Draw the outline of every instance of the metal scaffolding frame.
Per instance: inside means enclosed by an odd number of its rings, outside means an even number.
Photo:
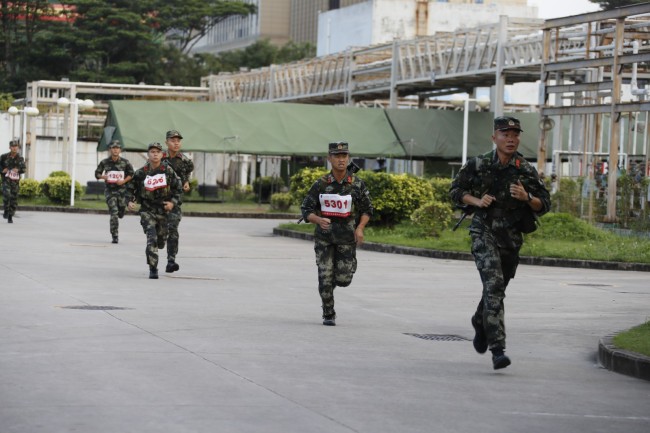
[[[592,168],[588,170],[589,180],[593,180],[593,155],[601,151],[600,134],[603,123],[603,116],[610,116],[609,145],[609,163],[606,222],[616,222],[616,181],[619,164],[619,140],[623,114],[650,111],[650,86],[641,90],[637,86],[638,77],[650,84],[650,3],[645,3],[616,9],[554,19],[546,21],[543,32],[544,45],[541,72],[540,113],[542,117],[540,140],[538,151],[538,169],[543,172],[546,159],[545,132],[553,126],[545,120],[553,115],[560,119],[553,133],[561,135],[563,116],[570,116],[571,122],[580,117],[584,126],[581,150],[585,162]],[[632,100],[622,101],[622,85],[625,81],[631,84]]]

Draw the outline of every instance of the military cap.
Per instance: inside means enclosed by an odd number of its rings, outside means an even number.
[[[520,126],[520,122],[517,118],[504,116],[505,117],[498,117],[494,119],[494,131],[515,130],[520,131],[518,132],[523,132]]]
[[[183,137],[178,130],[171,130],[166,132],[166,139],[177,137],[181,139],[183,139]]]
[[[160,143],[156,142],[151,142],[153,143],[149,143],[147,151],[152,150],[150,149],[155,148],[161,151],[163,150],[162,146]]]
[[[333,142],[329,143],[329,154],[349,154],[349,146],[347,142],[340,141],[338,142]]]
[[[117,147],[121,147],[120,141],[118,140],[114,140],[109,143],[108,148]]]
[[[11,140],[9,143],[9,147],[14,146],[19,146],[19,141],[15,139],[16,140]]]

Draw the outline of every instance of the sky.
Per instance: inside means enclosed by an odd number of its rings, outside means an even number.
[[[598,4],[592,3],[588,0],[528,0],[528,6],[537,6],[539,11],[539,18],[547,19],[567,16],[579,14],[596,11],[600,9]]]

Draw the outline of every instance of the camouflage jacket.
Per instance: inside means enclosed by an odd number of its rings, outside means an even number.
[[[6,176],[5,170],[10,171],[17,167],[19,174],[23,174],[26,169],[25,161],[23,157],[18,153],[12,157],[11,152],[0,155],[0,173],[2,173],[2,180],[9,180]]]
[[[178,206],[182,189],[181,183],[179,178],[174,171],[168,164],[163,162],[159,167],[155,169],[151,167],[149,163],[135,171],[134,177],[127,185],[127,198],[129,202],[135,201],[141,204],[141,212],[146,211],[159,213],[163,213],[163,201],[169,201],[175,204],[173,206]],[[155,186],[156,180],[165,179],[166,186]]]
[[[466,164],[462,167],[450,186],[450,194],[452,201],[460,207],[466,207],[462,201],[462,197],[467,194],[479,198],[486,194],[493,195],[497,200],[488,208],[474,208],[474,216],[470,225],[470,231],[479,233],[485,230],[494,230],[503,243],[511,246],[520,247],[523,241],[518,225],[529,207],[528,203],[513,198],[510,193],[510,185],[520,180],[526,191],[542,201],[542,209],[535,214],[539,217],[550,210],[550,195],[535,168],[517,152],[506,166],[500,164],[496,151],[493,150],[485,154],[469,159]]]
[[[113,171],[120,171],[124,172],[124,178],[133,177],[134,171],[132,164],[127,159],[120,157],[115,161],[110,157],[109,157],[102,160],[95,171],[95,178],[98,179],[105,173]],[[109,190],[116,190],[125,189],[127,184],[119,185],[115,183],[106,182],[106,188]]]
[[[302,202],[301,209],[302,216],[306,220],[309,215],[313,213],[322,217],[321,194],[332,194],[342,196],[351,196],[351,212],[347,217],[327,216],[332,222],[330,230],[324,232],[319,225],[316,225],[315,234],[317,238],[326,240],[338,244],[354,243],[354,230],[361,215],[372,216],[374,211],[368,190],[364,182],[356,176],[349,172],[340,183],[336,180],[331,172],[315,182]]]
[[[181,185],[183,185],[190,180],[190,176],[194,169],[194,165],[191,159],[181,153],[177,153],[175,157],[170,157],[168,153],[164,151],[162,161],[167,161],[179,177],[181,181]]]

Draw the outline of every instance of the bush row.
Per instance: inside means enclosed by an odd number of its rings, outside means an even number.
[[[19,197],[24,198],[31,199],[40,197],[44,197],[55,203],[69,204],[70,200],[71,178],[68,174],[62,171],[51,172],[49,177],[40,182],[34,179],[20,179]],[[75,181],[74,195],[76,200],[82,194],[83,188],[79,182]]]

